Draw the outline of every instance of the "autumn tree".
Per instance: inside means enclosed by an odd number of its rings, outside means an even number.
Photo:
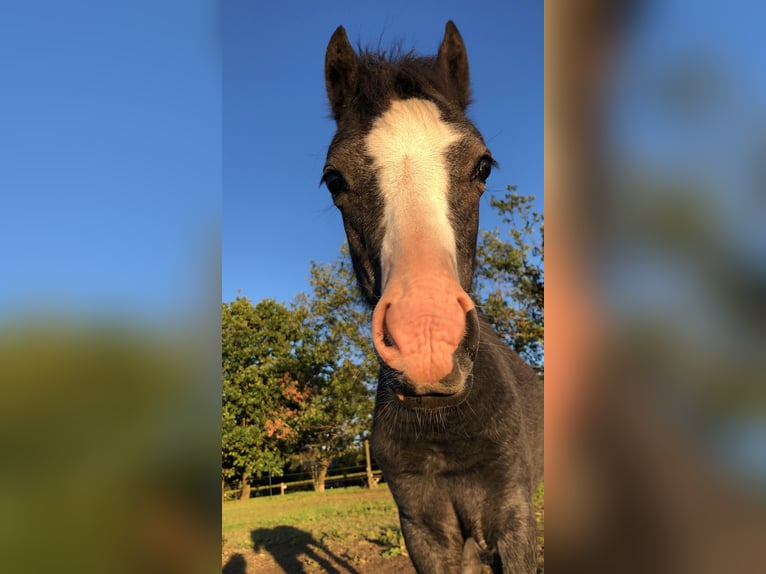
[[[247,298],[242,297],[222,306],[222,459],[223,479],[239,478],[242,488],[242,499],[250,498],[250,478],[269,472],[279,475],[285,463],[285,453],[291,449],[298,437],[295,422],[306,403],[307,393],[300,381],[305,375],[305,363],[301,360],[300,350],[304,337],[304,318],[299,311],[289,309],[273,300],[265,299],[254,306]]]
[[[302,437],[301,459],[311,470],[316,491],[323,491],[327,472],[332,460],[356,448],[369,432],[373,405],[373,390],[377,375],[378,365],[371,343],[369,332],[370,312],[359,294],[346,245],[344,245],[338,258],[328,265],[312,262],[310,270],[311,293],[299,295],[294,305],[305,310],[305,326],[312,337],[310,362],[315,366],[311,397],[301,419]]]
[[[481,232],[477,253],[477,262],[474,289],[481,301],[481,307],[502,338],[542,373],[544,360],[544,218],[533,210],[533,197],[516,194],[516,186],[507,186],[505,196],[500,199],[492,197],[489,204],[498,211],[507,228],[503,234],[497,229]]]

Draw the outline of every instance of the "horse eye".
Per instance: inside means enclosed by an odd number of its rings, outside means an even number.
[[[348,189],[348,185],[342,175],[336,170],[332,169],[328,169],[323,176],[322,181],[333,195],[340,193]]]
[[[476,167],[474,174],[474,178],[478,179],[482,182],[486,182],[486,181],[491,173],[494,161],[491,157],[484,155],[479,161]]]

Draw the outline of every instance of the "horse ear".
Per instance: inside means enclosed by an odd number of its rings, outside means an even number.
[[[452,87],[458,104],[464,109],[468,106],[470,99],[470,88],[468,62],[466,50],[461,36],[455,24],[450,20],[446,24],[444,37],[437,56],[437,64],[442,75],[448,86]]]
[[[358,75],[359,61],[349,41],[344,28],[340,25],[333,34],[328,44],[325,59],[325,78],[327,92],[333,115],[337,122],[343,110],[354,98],[358,90]]]

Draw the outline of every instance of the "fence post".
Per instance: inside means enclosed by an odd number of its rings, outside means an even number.
[[[372,488],[377,486],[377,481],[373,475],[372,470],[370,452],[369,440],[365,438],[364,445],[365,449],[366,465],[366,472],[367,476],[368,488]]]

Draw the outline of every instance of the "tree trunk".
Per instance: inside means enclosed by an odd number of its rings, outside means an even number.
[[[250,474],[246,472],[242,474],[242,488],[240,498],[240,500],[249,500],[251,492],[250,479]]]
[[[314,478],[314,488],[316,492],[325,492],[325,481],[327,473],[329,466],[329,461],[322,460],[317,463],[317,469],[316,474]]]

